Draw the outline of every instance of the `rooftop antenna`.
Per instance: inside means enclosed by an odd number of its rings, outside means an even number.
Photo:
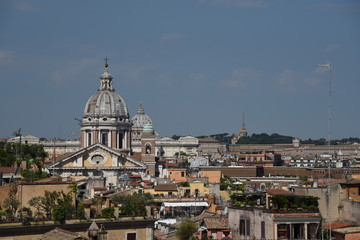
[[[331,151],[331,107],[332,85],[332,65],[330,64],[320,64],[317,66],[325,70],[329,70],[329,87],[328,106],[328,147],[329,153],[328,172],[328,208],[329,214],[328,212],[329,218],[329,236],[331,240],[332,238],[331,236],[332,232],[332,228],[331,223],[332,225],[331,216],[331,202],[330,193],[331,187],[330,187],[331,167],[332,158]]]
[[[16,149],[16,157],[18,161],[21,157],[21,150],[22,136],[21,129],[20,127],[17,131],[13,132],[13,136],[15,137],[19,137],[19,144],[17,148]]]

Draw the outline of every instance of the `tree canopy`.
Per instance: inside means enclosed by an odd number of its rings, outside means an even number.
[[[38,144],[27,144],[11,143],[7,143],[5,144],[1,144],[0,147],[0,166],[3,167],[12,167],[16,161],[17,160],[25,160],[30,161],[28,160],[33,159],[34,163],[40,168],[41,168],[43,162],[47,156],[47,154],[44,150],[43,146]],[[20,159],[15,159],[18,157]]]
[[[237,144],[291,144],[293,138],[294,137],[281,135],[276,133],[269,135],[265,133],[260,133],[262,134],[253,134],[250,136],[242,137],[238,140]]]
[[[188,240],[198,229],[198,225],[194,222],[190,220],[188,220],[186,221],[181,223],[179,228],[175,233],[177,237],[181,240]]]
[[[135,216],[145,216],[146,214],[146,208],[145,208],[148,202],[152,200],[153,197],[148,193],[144,194],[140,193],[134,193],[131,195],[123,196],[119,195],[112,198],[111,200],[117,204],[121,204],[121,209],[120,207],[121,213],[122,215]]]

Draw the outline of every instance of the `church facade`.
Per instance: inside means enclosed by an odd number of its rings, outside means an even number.
[[[47,169],[54,175],[59,175],[63,177],[76,176],[103,177],[106,181],[106,185],[117,186],[123,175],[140,174],[154,174],[155,159],[147,156],[146,160],[151,166],[151,171],[146,171],[148,167],[144,162],[135,159],[131,157],[131,135],[132,125],[127,106],[124,100],[120,95],[116,93],[112,85],[113,77],[108,71],[108,66],[106,63],[104,72],[100,77],[100,85],[97,91],[90,97],[85,106],[82,119],[80,124],[81,128],[80,149],[75,152],[59,158],[58,161],[50,165]]]

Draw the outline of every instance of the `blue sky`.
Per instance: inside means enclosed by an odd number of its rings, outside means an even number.
[[[99,77],[103,70],[105,56],[109,56],[109,72],[114,76],[114,87],[127,103],[131,117],[135,114],[141,100],[147,114],[153,119],[155,129],[161,136],[184,135],[196,136],[226,132],[238,133],[242,123],[242,114],[245,113],[246,127],[249,133],[278,133],[305,139],[327,137],[328,111],[329,72],[317,69],[318,64],[332,63],[332,138],[359,137],[360,101],[360,3],[356,1],[325,1],[201,0],[182,0],[52,1],[38,1],[0,0],[0,70],[1,76],[0,99],[1,114],[0,121],[0,137],[11,137],[13,131],[22,127],[23,134],[51,138],[56,137],[73,139],[78,136],[79,127],[74,118],[81,118],[86,101],[99,87]]]

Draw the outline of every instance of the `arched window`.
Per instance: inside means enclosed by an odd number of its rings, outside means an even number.
[[[240,223],[239,228],[240,235],[245,235],[245,220],[244,219],[240,219]]]
[[[247,236],[251,235],[250,234],[250,219],[240,219],[239,229],[240,235]]]
[[[145,147],[145,153],[147,154],[151,154],[151,146],[148,142]]]

